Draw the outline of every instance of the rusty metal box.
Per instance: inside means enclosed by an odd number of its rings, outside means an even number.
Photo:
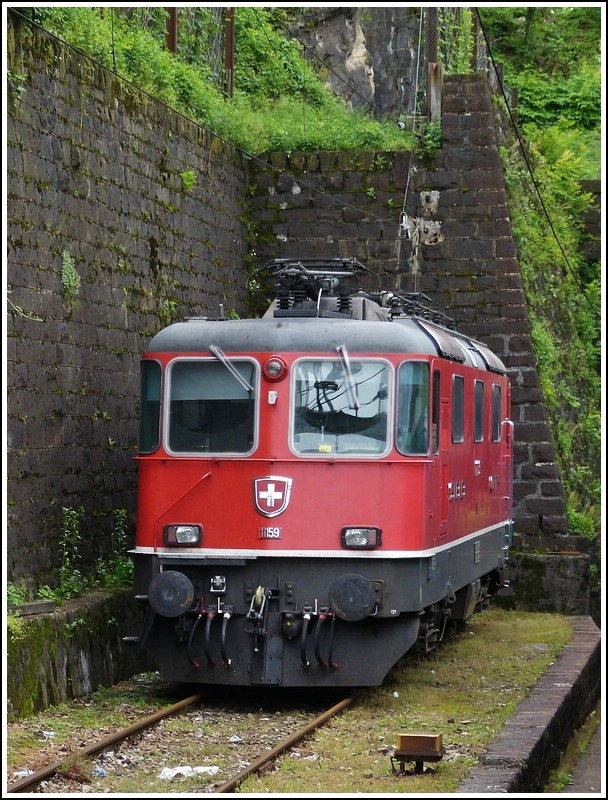
[[[397,736],[397,749],[395,755],[399,755],[424,758],[434,757],[436,758],[441,757],[443,752],[442,733],[413,732],[411,733],[399,733]]]

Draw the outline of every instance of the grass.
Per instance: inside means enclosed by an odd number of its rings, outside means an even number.
[[[332,720],[300,749],[300,758],[283,757],[274,772],[247,778],[239,788],[240,792],[280,793],[306,792],[324,794],[328,791],[344,793],[428,793],[443,794],[455,791],[477,759],[570,638],[571,630],[566,617],[548,614],[526,614],[496,609],[472,617],[461,631],[431,654],[413,660],[392,672],[381,688],[367,691],[361,701],[344,715]],[[391,757],[398,732],[441,732],[446,754],[437,764],[425,764],[423,774],[394,774]]]
[[[238,793],[283,794],[374,793],[431,793],[441,795],[455,791],[477,759],[571,637],[569,618],[555,614],[534,614],[493,608],[474,616],[435,651],[425,656],[410,656],[391,672],[381,687],[365,690],[343,715],[333,718],[307,739],[300,741],[291,753],[275,760],[260,774],[250,776],[237,788]],[[260,718],[260,702],[254,692],[231,692],[229,705],[217,703],[218,690],[212,690],[210,703],[204,701],[195,716],[178,715],[163,722],[150,745],[127,769],[121,768],[94,782],[91,791],[145,794],[204,791],[230,778],[236,762],[252,762],[305,720],[303,713],[296,705],[287,711],[279,704],[275,710],[269,700]],[[105,689],[9,726],[7,745],[7,774],[36,762],[37,753],[43,765],[52,760],[39,732],[53,730],[53,747],[80,741],[89,729],[91,742],[176,700],[173,689],[147,674],[140,687]],[[434,764],[425,762],[422,774],[402,774],[391,760],[398,732],[440,732],[445,750],[444,759]],[[205,775],[170,782],[157,779],[161,768],[179,765],[220,765],[221,771],[216,777]],[[230,707],[251,712],[232,715]],[[310,693],[302,693],[301,704],[307,704]]]
[[[42,747],[49,737],[58,748],[71,741],[75,732],[90,729],[95,739],[103,737],[106,732],[131,725],[136,720],[153,713],[163,704],[163,695],[156,688],[163,685],[158,677],[150,673],[139,691],[137,687],[129,689],[119,687],[99,689],[88,696],[58,705],[8,726],[7,741],[7,770],[22,768]],[[170,705],[175,701],[167,695],[165,704]]]

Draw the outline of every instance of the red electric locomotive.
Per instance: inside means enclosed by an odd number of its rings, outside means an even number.
[[[378,685],[410,647],[433,648],[450,620],[465,620],[506,583],[512,523],[510,387],[503,363],[483,344],[453,330],[449,322],[409,296],[347,289],[367,269],[354,259],[280,260],[270,261],[259,274],[274,281],[277,294],[262,319],[193,319],[171,325],[156,335],[143,356],[136,543],[133,552],[137,600],[145,610],[140,634],[126,640],[145,647],[166,680],[186,683],[324,687]]]

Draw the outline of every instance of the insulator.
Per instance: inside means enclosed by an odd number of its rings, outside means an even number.
[[[289,290],[284,288],[278,291],[276,300],[277,302],[277,308],[285,310],[289,309],[290,301]]]
[[[351,310],[351,299],[349,295],[340,295],[337,299],[338,312],[348,314]]]
[[[294,288],[293,293],[293,300],[295,306],[302,305],[306,301],[308,296],[305,287],[299,286]]]

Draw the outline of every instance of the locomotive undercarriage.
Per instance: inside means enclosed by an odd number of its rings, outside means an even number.
[[[247,685],[328,686],[379,685],[393,665],[412,647],[428,652],[442,640],[450,622],[465,619],[488,604],[491,596],[504,582],[494,549],[493,565],[487,573],[452,590],[450,570],[457,572],[458,556],[453,550],[436,557],[372,562],[335,560],[297,566],[290,559],[262,559],[238,563],[218,560],[212,566],[167,559],[158,564],[159,572],[150,580],[147,593],[137,596],[146,613],[140,635],[127,640],[145,647],[167,679],[190,683]],[[280,573],[297,576],[297,580],[285,580]],[[421,576],[425,576],[425,591],[420,594]]]
[[[471,583],[463,587],[455,593],[451,593],[439,602],[426,607],[421,615],[418,638],[415,646],[418,651],[429,652],[435,648],[443,639],[450,623],[466,621],[473,613],[479,612],[488,608],[493,594],[502,586],[507,584],[506,578],[495,572]]]
[[[161,673],[169,679],[191,683],[249,685],[336,686],[380,685],[387,672],[400,656],[414,645],[418,634],[420,613],[403,614],[396,618],[368,618],[354,622],[339,619],[327,606],[306,606],[296,611],[280,611],[276,590],[264,589],[260,606],[254,606],[245,614],[234,613],[231,607],[220,602],[213,606],[191,609],[174,619],[161,616],[142,598],[147,607],[141,642],[151,654]]]

